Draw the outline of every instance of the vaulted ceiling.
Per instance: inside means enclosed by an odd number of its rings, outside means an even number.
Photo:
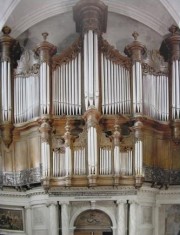
[[[26,1],[20,0],[0,0],[0,29],[5,25],[11,26],[12,31],[11,35],[15,38],[19,39],[22,45],[27,47],[32,48],[43,39],[42,38],[41,33],[48,32],[49,34],[48,40],[56,45],[61,50],[72,42],[77,35],[75,31],[75,25],[73,18],[72,8],[77,2],[77,0],[30,0]],[[139,32],[140,35],[139,40],[146,44],[149,49],[158,49],[163,38],[168,32],[168,28],[173,24],[180,26],[180,1],[174,0],[102,0],[108,7],[108,21],[107,32],[103,35],[114,46],[121,51],[123,51],[124,46],[128,44],[132,39],[131,34],[135,31]]]

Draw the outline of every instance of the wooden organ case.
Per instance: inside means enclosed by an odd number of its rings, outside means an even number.
[[[76,30],[80,35],[73,45],[60,54],[56,54],[56,47],[47,41],[48,33],[43,33],[43,40],[34,51],[25,50],[18,61],[18,65],[14,69],[14,49],[18,42],[9,36],[11,30],[7,27],[3,27],[3,35],[0,40],[1,46],[1,127],[0,186],[11,186],[19,188],[28,187],[41,183],[46,190],[56,187],[121,186],[126,185],[141,187],[144,181],[166,187],[170,184],[180,184],[180,45],[180,33],[178,28],[173,25],[170,29],[171,34],[163,41],[160,52],[154,51],[147,51],[146,47],[138,41],[138,33],[133,33],[134,41],[125,47],[126,56],[122,55],[103,39],[103,34],[106,30],[107,18],[107,8],[105,4],[96,0],[87,1],[80,0],[73,9]]]

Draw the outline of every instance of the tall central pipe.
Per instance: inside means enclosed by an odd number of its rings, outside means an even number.
[[[95,106],[99,110],[100,95],[99,82],[99,68],[98,37],[104,32],[106,32],[107,18],[107,6],[103,3],[99,1],[95,0],[90,1],[86,0],[80,0],[74,8],[74,19],[76,23],[76,31],[81,33],[83,40],[83,44],[84,52],[83,56],[84,66],[84,85],[85,111],[91,106]]]

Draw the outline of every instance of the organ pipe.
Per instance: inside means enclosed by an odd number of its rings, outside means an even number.
[[[13,123],[12,116],[13,118],[12,92],[12,80],[11,76],[12,66],[12,61],[13,63],[11,56],[11,51],[13,54],[15,49],[16,50],[16,54],[17,56],[19,51],[18,45],[14,39],[9,35],[11,31],[11,30],[8,26],[4,26],[2,30],[3,35],[2,35],[0,39],[1,49],[1,60],[0,67],[1,75],[1,107],[1,124],[2,136],[4,143],[8,148],[12,141],[12,132],[13,126],[12,121]],[[16,55],[14,59],[15,61],[16,59]]]
[[[117,64],[109,59],[104,53],[101,53],[101,73],[102,95],[102,110],[103,114],[119,114],[117,113],[126,114],[130,114],[130,74],[128,70],[120,64]]]
[[[2,89],[1,98],[1,108],[2,106],[1,116],[2,122],[7,122],[11,123],[12,121],[12,100],[11,93],[12,95],[11,82],[11,58],[10,51],[15,41],[14,39],[9,36],[11,29],[8,27],[6,26],[2,28],[3,35],[0,39],[1,46],[2,50],[1,63],[1,85]]]
[[[81,1],[74,7],[73,11],[74,15],[74,19],[76,23],[76,31],[81,33],[83,38],[83,46],[84,52],[83,56],[84,66],[84,88],[85,108],[87,111],[89,106],[93,106],[97,109],[99,109],[99,78],[98,80],[99,74],[99,58],[98,47],[99,49],[98,40],[102,33],[106,31],[107,21],[107,6],[103,3],[98,1],[88,2],[88,8],[86,2]]]
[[[51,111],[51,61],[50,59],[52,55],[56,53],[56,47],[45,40],[47,39],[48,33],[42,33],[44,40],[36,49],[36,53],[39,54],[40,58],[40,111],[41,115],[49,115]]]
[[[97,172],[98,156],[98,148],[99,150],[98,144],[97,127],[98,122],[100,117],[100,113],[98,112],[96,108],[91,108],[87,110],[84,117],[85,117],[87,124],[87,138],[88,160],[88,166],[89,182],[91,185],[92,181],[94,185],[96,180],[93,178],[97,176]]]
[[[133,95],[132,98],[133,114],[136,115],[141,115],[143,111],[142,108],[142,100],[143,102],[142,95],[142,67],[141,63],[142,59],[142,55],[144,54],[146,49],[145,46],[138,41],[137,42],[138,33],[135,32],[132,34],[134,38],[134,42],[127,46],[126,46],[125,50],[125,54],[132,58],[131,59],[133,64],[132,67],[132,91]]]
[[[171,124],[172,132],[172,137],[174,141],[179,143],[180,141],[180,34],[178,26],[172,25],[169,29],[170,34],[162,43],[160,50],[160,52],[169,63],[170,71],[169,77],[171,78],[169,82],[170,88],[171,88],[169,92],[170,94],[170,102],[171,100],[170,109]]]
[[[97,33],[92,30],[90,30],[84,34],[84,39],[83,43],[84,47],[84,88],[85,106],[86,110],[87,110],[89,106],[94,106],[98,109],[99,101],[99,92],[98,73],[99,75],[98,66],[98,37]]]
[[[38,74],[31,74],[26,76],[22,75],[16,75],[14,82],[14,119],[15,123],[19,123],[30,120],[31,119],[39,116],[39,79]],[[34,97],[34,99],[31,98]]]
[[[64,136],[65,142],[65,164],[66,176],[68,177],[72,175],[72,157],[71,142],[70,127],[68,121],[65,128],[66,130],[66,132]]]
[[[80,146],[74,148],[74,174],[77,175],[84,175],[86,172],[85,156],[85,147],[78,147]]]
[[[63,63],[59,66],[56,69],[53,73],[53,79],[52,83],[53,91],[53,113],[56,115],[65,115],[63,114],[72,115],[80,115],[81,113],[81,53],[79,52],[76,56],[76,57],[69,61],[65,63]]]
[[[143,123],[141,121],[137,120],[135,123],[133,128],[134,130],[135,143],[134,144],[134,170],[136,182],[136,186],[138,187],[142,185],[143,173],[143,131],[142,133],[143,127]]]
[[[144,114],[153,118],[157,120],[164,121],[168,121],[169,119],[169,85],[168,77],[165,75],[159,75],[147,74],[143,76],[143,110]],[[148,89],[145,88],[149,87],[148,88]]]
[[[115,130],[113,134],[114,146],[114,173],[115,175],[119,175],[120,173],[120,166],[121,162],[120,161],[120,146],[121,134],[118,129],[119,126],[117,125],[115,125]]]
[[[180,119],[180,60],[173,60],[172,63],[172,118],[173,120],[177,119]]]
[[[41,125],[39,129],[41,134],[41,154],[42,172],[42,178],[49,178],[51,175],[51,163],[50,161],[51,157],[51,153],[50,138],[51,128],[48,120],[47,119],[43,119]]]

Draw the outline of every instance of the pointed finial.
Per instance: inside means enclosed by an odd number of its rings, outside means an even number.
[[[42,35],[45,42],[47,38],[47,36],[50,35],[46,32],[42,33]]]
[[[7,26],[5,26],[2,28],[2,32],[5,34],[3,35],[9,35],[11,32],[11,28]]]
[[[137,41],[137,39],[139,35],[136,31],[131,35],[133,36],[135,41]]]
[[[172,25],[169,29],[169,32],[173,33],[171,34],[173,35],[178,31],[178,27],[176,25]]]

